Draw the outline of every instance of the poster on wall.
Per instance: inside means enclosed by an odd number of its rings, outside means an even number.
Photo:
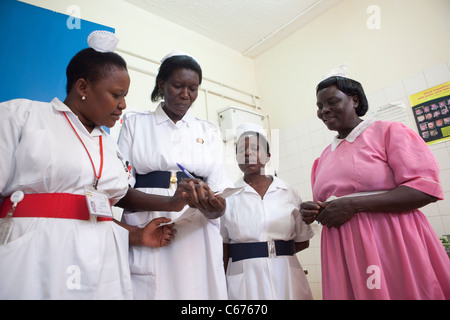
[[[425,141],[429,145],[448,140],[450,140],[450,81],[445,83],[409,96],[409,100],[411,105],[419,133]]]

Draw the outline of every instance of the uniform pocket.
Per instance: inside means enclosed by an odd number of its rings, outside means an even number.
[[[39,233],[37,229],[29,231],[22,235],[16,236],[12,235],[13,240],[2,246],[0,248],[0,299],[32,299],[35,297],[34,286],[36,274],[35,270],[37,256],[36,247],[36,239]],[[15,226],[16,230],[13,229],[13,233],[21,230],[15,221]]]
[[[239,300],[246,299],[247,293],[245,279],[245,277],[243,273],[242,274],[230,275],[232,276],[227,275],[226,277],[228,293],[228,298],[231,300]]]
[[[133,290],[134,299],[139,300],[155,300],[156,284],[156,280],[154,275],[144,274],[132,274],[131,278]]]

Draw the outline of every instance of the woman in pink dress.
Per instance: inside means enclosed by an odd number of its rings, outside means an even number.
[[[450,261],[441,243],[426,218],[418,208],[443,198],[438,166],[426,143],[412,130],[400,123],[385,121],[363,120],[359,118],[367,112],[368,104],[361,84],[353,80],[340,77],[331,77],[321,82],[317,88],[318,116],[330,130],[339,132],[331,145],[327,147],[313,165],[312,174],[313,201],[301,203],[301,211],[304,221],[309,224],[316,220],[323,225],[321,250],[323,299],[450,299]]]

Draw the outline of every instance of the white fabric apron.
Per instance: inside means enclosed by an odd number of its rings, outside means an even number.
[[[0,247],[0,299],[132,299],[132,290],[127,257],[128,253],[128,231],[122,228],[112,221],[96,222],[68,219],[44,218],[15,218],[11,239],[6,245]]]

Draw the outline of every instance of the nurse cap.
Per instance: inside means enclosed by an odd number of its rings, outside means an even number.
[[[92,32],[88,37],[87,41],[90,48],[102,53],[110,52],[114,52],[118,44],[119,40],[115,34],[111,32],[103,30],[98,30]]]
[[[323,79],[323,80],[333,76],[337,76],[347,78],[348,76],[349,64],[347,63],[343,63],[334,69],[330,71],[322,77]]]
[[[267,140],[267,135],[264,129],[260,126],[254,123],[246,122],[248,123],[243,123],[237,127],[236,132],[236,137],[238,142],[239,140],[239,139],[244,133],[249,132],[255,132],[262,136]]]
[[[161,59],[161,63],[162,63],[169,58],[176,56],[187,56],[191,58],[199,64],[199,63],[196,58],[193,57],[193,56],[186,53],[182,51],[176,50],[173,51],[169,53]]]

